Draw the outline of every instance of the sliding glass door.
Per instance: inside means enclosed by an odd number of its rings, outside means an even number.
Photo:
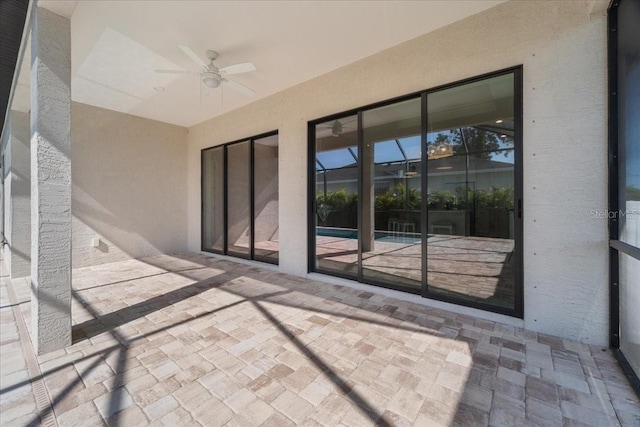
[[[227,219],[227,252],[232,255],[250,258],[251,226],[251,190],[250,186],[251,180],[251,141],[238,142],[227,146]]]
[[[314,171],[310,209],[311,224],[310,270],[419,294],[428,297],[522,317],[521,240],[521,69],[513,69],[369,107],[362,108],[352,113],[310,123],[310,167]]]
[[[224,151],[223,147],[217,147],[202,152],[202,248],[220,252],[224,251],[225,247],[225,223],[224,219],[225,213],[225,205],[224,201],[225,187],[225,182]]]
[[[408,287],[420,292],[422,280],[421,259],[422,255],[421,192],[421,98],[413,99],[362,112],[362,150],[361,169],[362,219],[361,223],[362,275],[365,281],[400,287]]]
[[[278,240],[279,227],[278,176],[278,134],[273,132],[244,140],[202,150],[202,250],[278,264],[279,245]]]
[[[514,305],[515,273],[514,267],[515,237],[515,171],[514,74],[507,74],[427,94],[427,163],[428,167],[427,208],[429,243],[427,254],[427,281],[430,292],[512,309]]]
[[[637,25],[640,20],[640,3],[632,0],[620,0],[612,3],[609,13],[609,38],[610,130],[610,208],[609,212],[611,279],[610,293],[611,297],[611,322],[610,342],[615,354],[635,389],[640,395],[640,192],[640,124],[638,117],[640,106],[640,39]]]
[[[359,261],[358,246],[358,173],[357,116],[348,116],[314,125],[313,132],[315,143],[314,159],[315,179],[314,199],[315,213],[312,217],[314,223],[315,257],[313,261],[316,269],[344,277],[357,278]]]
[[[254,254],[255,259],[274,262],[278,262],[279,246],[279,221],[278,172],[278,135],[271,135],[263,138],[255,139],[253,147],[254,153]]]

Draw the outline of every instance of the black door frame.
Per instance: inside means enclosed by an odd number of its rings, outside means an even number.
[[[278,131],[276,130],[252,136],[248,138],[244,138],[220,145],[205,148],[201,150],[201,251],[223,255],[227,255],[239,258],[253,260],[278,265],[280,261],[271,258],[255,255],[255,154],[254,149],[256,140],[278,135]],[[250,218],[249,225],[249,254],[245,254],[237,252],[229,251],[228,246],[228,175],[228,147],[241,143],[249,143],[249,214]],[[223,194],[223,250],[212,249],[204,247],[204,213],[205,209],[204,202],[205,177],[203,172],[204,170],[205,152],[222,148],[224,161],[223,164],[224,171]]]
[[[308,122],[308,222],[307,238],[308,246],[308,271],[335,276],[381,287],[417,294],[423,297],[484,310],[524,319],[523,265],[523,236],[522,213],[523,209],[522,148],[523,125],[522,106],[523,101],[522,78],[522,65],[519,65],[425,90],[405,95],[316,119]],[[364,280],[362,272],[362,234],[358,231],[358,275],[354,276],[316,267],[316,207],[315,126],[322,123],[354,115],[358,116],[357,137],[359,153],[362,153],[362,112],[417,98],[421,99],[422,128],[421,143],[426,146],[427,116],[427,94],[507,74],[513,74],[514,78],[514,200],[516,212],[514,216],[515,262],[514,309],[490,305],[475,301],[429,292],[427,280],[427,245],[423,243],[422,264],[422,288],[418,289],[400,285],[393,285],[370,279]],[[427,225],[426,192],[427,169],[426,154],[424,152],[421,166],[422,180],[422,204],[421,220]],[[359,193],[361,192],[362,178],[361,164],[358,160]],[[422,226],[422,241],[426,242],[427,228]],[[358,212],[362,211],[362,198],[358,197]],[[360,218],[358,214],[358,226],[360,231]]]
[[[608,30],[607,34],[608,54],[608,99],[609,121],[608,135],[609,197],[609,212],[615,214],[609,216],[609,289],[610,299],[609,303],[610,317],[609,345],[621,368],[627,377],[636,393],[640,398],[640,379],[620,349],[620,326],[619,261],[621,253],[640,261],[640,249],[619,240],[619,231],[618,214],[621,208],[619,201],[619,164],[625,161],[624,155],[620,156],[619,143],[619,125],[618,104],[619,100],[618,69],[618,13],[621,2],[630,0],[613,0],[608,9]]]

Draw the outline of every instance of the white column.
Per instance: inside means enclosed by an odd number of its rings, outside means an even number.
[[[32,339],[38,355],[70,345],[71,341],[71,161],[70,126],[70,20],[38,7],[33,13],[32,24],[31,115],[31,220],[32,332]]]
[[[30,275],[30,169],[29,114],[11,110],[8,120],[8,137],[4,148],[5,164],[5,192],[6,196],[5,205],[5,236],[7,243],[5,250],[5,261],[12,279]]]

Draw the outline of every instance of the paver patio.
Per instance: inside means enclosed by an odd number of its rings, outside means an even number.
[[[513,240],[482,237],[439,235],[430,235],[427,241],[427,281],[432,292],[445,294],[504,307],[513,308],[514,292]],[[362,254],[365,277],[420,289],[422,278],[422,242],[414,237],[405,238],[401,235],[390,240],[382,239],[376,240],[374,249]],[[316,250],[321,268],[357,276],[358,267],[358,239],[350,238],[316,236]]]
[[[29,366],[29,349],[23,325],[29,326],[29,279],[9,280],[2,276],[1,299],[1,377],[0,416],[2,425],[122,425],[291,426],[441,425],[548,426],[640,426],[640,404],[609,350],[354,289],[288,275],[199,253],[127,261],[73,270],[73,346],[38,357],[36,366]],[[44,378],[46,395],[38,387],[38,378]]]

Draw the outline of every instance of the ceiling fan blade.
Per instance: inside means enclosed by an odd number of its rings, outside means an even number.
[[[207,65],[193,50],[186,46],[180,45],[179,44],[179,48],[193,61],[200,66],[204,67],[206,69]]]
[[[221,73],[230,75],[234,74],[238,74],[257,70],[254,64],[250,62],[241,63],[232,65],[219,69],[220,74]]]
[[[155,72],[161,74],[200,74],[197,72],[190,71],[184,70],[162,70],[156,69]]]
[[[239,92],[248,96],[252,96],[256,93],[253,90],[235,81],[227,79],[223,80],[233,89]]]

